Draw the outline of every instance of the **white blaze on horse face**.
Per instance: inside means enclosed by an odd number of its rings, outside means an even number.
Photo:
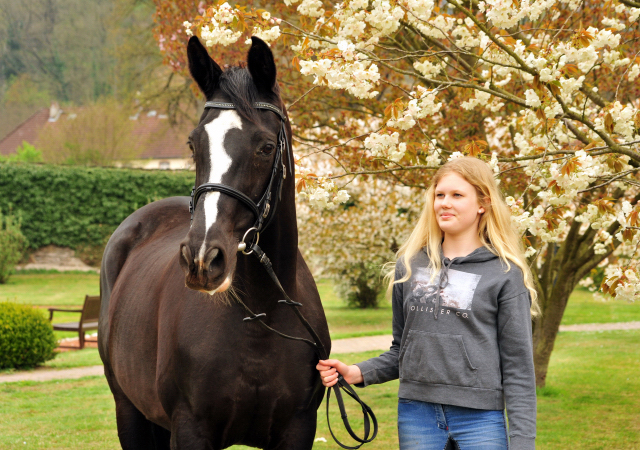
[[[242,124],[240,116],[233,110],[222,110],[218,117],[204,126],[206,132],[209,138],[210,170],[207,183],[221,183],[223,177],[229,169],[232,161],[224,147],[224,140],[227,133],[233,129],[242,129]],[[206,192],[204,198],[205,232],[202,244],[199,253],[199,259],[203,261],[206,248],[206,237],[209,230],[216,221],[218,213],[218,201],[220,196],[220,192]]]

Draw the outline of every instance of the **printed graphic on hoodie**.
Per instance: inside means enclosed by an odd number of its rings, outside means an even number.
[[[447,272],[448,282],[441,291],[440,298],[440,305],[444,307],[449,307],[459,309],[471,310],[473,297],[476,289],[481,277],[481,275],[449,269]],[[420,267],[416,269],[411,288],[411,301],[430,304],[435,303],[440,273],[438,272],[435,277],[432,284],[428,284],[431,276],[431,272],[430,268]]]

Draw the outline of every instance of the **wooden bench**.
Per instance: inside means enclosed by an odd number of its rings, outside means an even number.
[[[77,331],[79,335],[79,348],[83,350],[85,343],[85,332],[91,330],[97,330],[100,307],[100,296],[91,296],[87,295],[82,309],[69,309],[49,308],[50,315],[48,319],[52,322],[54,311],[63,312],[74,312],[81,313],[80,320],[77,322],[70,322],[53,324],[53,329],[60,331]]]

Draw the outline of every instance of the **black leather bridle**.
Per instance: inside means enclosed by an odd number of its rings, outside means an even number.
[[[246,231],[238,246],[238,251],[246,255],[253,254],[263,266],[285,298],[277,302],[293,307],[296,315],[312,337],[313,341],[304,338],[287,335],[267,325],[262,319],[267,317],[265,313],[255,314],[238,298],[236,299],[249,315],[243,320],[246,322],[257,321],[262,327],[287,339],[302,341],[313,347],[319,359],[326,360],[329,356],[316,332],[299,310],[303,305],[294,301],[287,295],[273,270],[271,261],[258,245],[259,233],[268,226],[275,215],[287,169],[283,160],[283,153],[287,152],[289,168],[293,176],[293,169],[285,125],[286,117],[278,107],[268,103],[257,102],[252,105],[257,109],[271,110],[281,118],[281,126],[277,138],[278,142],[270,180],[260,200],[256,203],[243,193],[232,187],[218,183],[205,183],[192,189],[189,210],[193,221],[193,214],[199,198],[205,193],[216,191],[230,196],[240,201],[252,211],[256,219],[254,225]],[[378,424],[371,408],[362,401],[350,385],[340,375],[336,384],[327,390],[327,400],[326,404],[327,422],[331,434],[336,443],[345,449],[356,450],[366,443],[373,441],[377,434]],[[334,391],[344,425],[349,435],[360,444],[351,448],[339,442],[331,429],[329,418],[329,403],[331,388]],[[364,418],[364,438],[357,436],[350,427],[340,389],[360,404]],[[233,103],[207,101],[204,108],[236,109]],[[248,245],[245,240],[252,230],[256,233]],[[272,192],[275,185],[276,196],[272,200]],[[371,422],[373,426],[373,434],[369,437]]]
[[[193,214],[199,198],[205,193],[216,191],[230,196],[242,202],[253,214],[255,218],[254,224],[249,230],[255,231],[256,242],[260,233],[273,219],[276,208],[281,196],[282,183],[286,177],[286,167],[283,156],[286,152],[288,159],[289,169],[293,175],[292,163],[285,126],[286,118],[281,109],[269,103],[255,102],[252,106],[257,109],[269,110],[277,114],[281,120],[281,126],[277,138],[277,146],[270,179],[268,184],[260,200],[256,203],[246,195],[235,188],[219,183],[204,183],[192,189],[190,206],[191,220],[193,220]],[[207,101],[203,108],[232,109],[236,108],[233,103]],[[274,184],[276,195],[272,198]]]

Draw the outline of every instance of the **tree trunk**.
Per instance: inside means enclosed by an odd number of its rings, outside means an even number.
[[[573,283],[565,283],[561,286],[555,286],[546,305],[542,305],[544,314],[533,323],[533,337],[534,359],[536,382],[536,387],[544,387],[550,359],[563,315],[570,295],[573,289]]]
[[[611,255],[619,243],[612,245],[605,254],[595,254],[594,249],[594,239],[598,231],[590,228],[579,234],[581,223],[574,221],[564,241],[560,243],[550,243],[546,245],[546,253],[543,265],[539,269],[534,263],[532,270],[537,287],[542,315],[533,322],[533,342],[536,383],[537,387],[544,387],[550,359],[563,315],[571,293],[581,279],[606,258]],[[620,229],[620,224],[616,221],[605,230],[612,236]],[[612,197],[617,200],[624,195],[624,190],[618,190]],[[640,200],[640,194],[631,201],[634,206]],[[532,238],[534,248],[537,243],[535,238]]]

